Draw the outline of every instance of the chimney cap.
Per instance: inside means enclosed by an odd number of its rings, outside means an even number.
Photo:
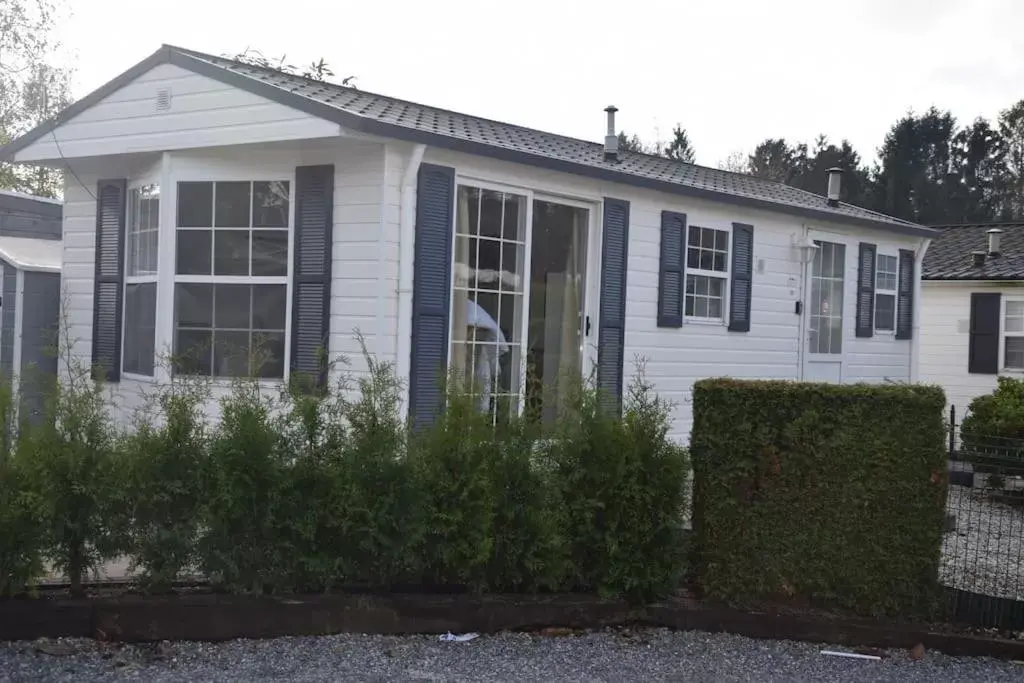
[[[840,173],[840,174],[844,173],[844,169],[840,167],[833,167],[826,169],[826,172],[830,174],[835,173]]]
[[[610,113],[614,113],[618,111],[618,108],[614,105],[609,105],[603,110],[606,112]]]

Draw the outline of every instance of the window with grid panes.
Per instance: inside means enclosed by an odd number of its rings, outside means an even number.
[[[253,376],[267,378],[284,377],[289,250],[291,187],[288,180],[262,180],[258,181],[225,181],[179,182],[177,186],[174,339],[175,369],[178,373],[222,377]]]
[[[686,272],[685,317],[721,321],[725,316],[726,293],[729,273],[729,263],[730,231],[690,225],[688,230]]]

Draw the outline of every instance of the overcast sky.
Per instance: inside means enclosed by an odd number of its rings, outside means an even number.
[[[391,0],[287,0],[178,0],[162,3],[140,3],[135,0],[70,0],[73,14],[61,33],[78,66],[73,95],[80,98],[166,43],[217,54],[237,53],[249,47],[302,64],[323,56],[339,78],[351,74],[362,89],[594,141],[603,140],[605,105],[619,106],[619,127],[648,141],[667,137],[676,121],[689,130],[700,163],[714,166],[734,151],[749,151],[766,136],[809,142],[820,132],[834,139],[849,138],[861,154],[872,159],[890,125],[909,109],[949,108],[962,123],[979,116],[991,118],[1024,95],[1024,0],[630,0],[623,2],[560,0]]]

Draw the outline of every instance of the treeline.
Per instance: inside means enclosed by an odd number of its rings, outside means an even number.
[[[791,143],[783,138],[767,138],[749,154],[735,154],[718,166],[726,170],[747,173],[820,194],[824,192],[828,167],[844,169],[843,201],[922,224],[940,224],[1024,220],[1024,98],[991,121],[981,117],[961,126],[950,111],[941,111],[934,107],[921,114],[908,113],[892,126],[877,151],[878,161],[869,165],[845,138],[837,145],[821,135],[812,143]],[[696,158],[686,130],[677,124],[671,142],[646,145],[635,135],[620,134],[620,147],[691,162]]]

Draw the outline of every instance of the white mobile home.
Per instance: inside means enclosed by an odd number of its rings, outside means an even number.
[[[551,401],[550,387],[533,390],[524,381],[524,366],[548,381],[566,368],[590,374],[613,396],[621,396],[635,357],[642,357],[659,392],[677,404],[673,436],[685,441],[690,427],[689,395],[695,379],[716,375],[853,382],[915,379],[919,265],[933,230],[862,209],[830,198],[751,177],[616,149],[613,134],[603,143],[574,139],[303,78],[167,45],[50,121],[0,150],[0,159],[66,168],[63,260],[77,355],[103,365],[125,412],[138,404],[139,389],[183,371],[227,378],[252,368],[226,348],[267,351],[258,371],[270,385],[300,371],[329,382],[323,360],[346,354],[359,369],[357,329],[373,353],[393,363],[408,385],[408,409],[414,420],[429,420],[439,405],[438,379],[449,365],[475,376],[485,389],[481,405]],[[171,367],[157,361],[165,348],[184,360]]]

